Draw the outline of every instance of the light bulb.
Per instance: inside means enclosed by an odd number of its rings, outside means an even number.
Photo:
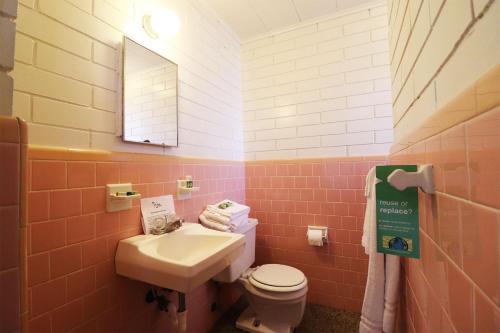
[[[168,10],[158,10],[151,14],[144,15],[143,20],[143,26],[145,30],[151,37],[155,38],[159,38],[160,36],[171,37],[176,35],[180,27],[180,21],[176,13]]]

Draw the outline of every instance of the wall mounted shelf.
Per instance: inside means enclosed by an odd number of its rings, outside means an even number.
[[[132,205],[132,200],[142,197],[140,193],[136,193],[132,195],[119,195],[118,193],[134,192],[131,183],[125,183],[121,184],[106,184],[106,212],[113,212],[131,209]]]
[[[196,187],[192,186],[192,187],[188,186],[189,181],[192,185],[193,183],[194,182],[190,179],[180,179],[182,180],[177,180],[177,199],[180,200],[190,199],[192,195],[193,192],[198,192],[200,191],[200,187]]]

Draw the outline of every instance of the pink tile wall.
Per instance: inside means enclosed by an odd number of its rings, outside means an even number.
[[[405,260],[405,279],[407,328],[409,332],[500,332],[500,275],[499,271],[500,203],[500,108],[496,108],[415,145],[390,157],[391,163],[429,163],[435,166],[437,194],[433,196],[421,194],[421,260]]]
[[[361,237],[365,206],[364,187],[366,174],[371,167],[378,164],[385,164],[385,158],[366,158],[353,158],[252,162],[246,162],[246,192],[247,202],[252,208],[251,214],[260,220],[257,230],[256,258],[257,264],[272,263],[280,263],[297,267],[305,273],[309,282],[308,301],[342,309],[360,311],[366,282],[367,270],[367,258],[361,245]],[[307,225],[320,225],[329,227],[329,242],[325,247],[308,246],[306,236]]]
[[[192,175],[196,185],[202,189],[189,200],[175,202],[177,213],[194,222],[205,205],[226,198],[244,202],[244,166],[242,162],[229,162],[162,157],[152,158],[145,155],[113,154],[104,159],[93,159],[91,154],[79,152],[58,154],[31,149],[29,165],[30,169],[28,226],[27,283],[29,316],[27,332],[101,332],[132,331],[136,332],[159,331],[165,332],[173,331],[164,313],[160,313],[153,305],[148,305],[143,301],[149,285],[117,276],[114,267],[114,256],[118,240],[141,233],[139,200],[135,201],[131,210],[113,213],[105,213],[105,183],[132,182],[134,189],[142,193],[144,197],[175,193],[175,180],[187,174]],[[187,295],[189,332],[203,332],[209,329],[218,318],[222,312],[210,312],[210,306],[217,296],[214,286],[208,283]],[[227,308],[237,295],[223,288],[222,309]]]
[[[20,327],[20,252],[20,221],[19,217],[21,160],[21,138],[19,125],[17,119],[0,117],[0,222],[0,332],[5,333],[18,331]]]

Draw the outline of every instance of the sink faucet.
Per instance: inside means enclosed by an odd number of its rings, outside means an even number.
[[[171,215],[166,215],[160,218],[156,219],[155,224],[151,229],[151,234],[158,235],[164,234],[165,233],[169,233],[181,227],[184,220],[180,218],[177,215],[173,214]]]

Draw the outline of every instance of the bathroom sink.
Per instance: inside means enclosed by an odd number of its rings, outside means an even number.
[[[245,245],[245,239],[243,235],[212,230],[195,223],[184,223],[180,228],[170,233],[159,235],[140,235],[121,240],[118,245],[115,261],[117,274],[133,279],[149,283],[161,287],[183,292],[188,292],[207,281],[235,261],[243,252]]]

